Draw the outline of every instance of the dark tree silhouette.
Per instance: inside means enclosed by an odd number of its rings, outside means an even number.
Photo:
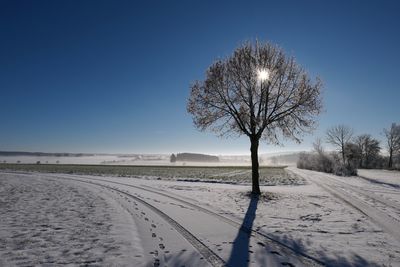
[[[357,146],[358,146],[361,153],[361,157],[359,166],[363,168],[365,168],[376,167],[371,165],[375,162],[376,162],[377,158],[379,158],[380,148],[381,150],[380,145],[378,140],[373,138],[371,135],[367,134],[363,134],[356,137],[355,142]]]
[[[359,165],[362,158],[362,151],[357,144],[356,144],[349,142],[345,144],[344,149],[346,160],[347,162],[347,166],[350,166],[354,169],[356,169]]]
[[[386,138],[386,142],[387,148],[389,153],[388,168],[392,168],[393,166],[393,156],[397,154],[400,154],[400,125],[395,124],[397,123],[392,123],[390,128],[386,129],[384,129],[384,134]]]
[[[221,136],[232,135],[245,135],[249,137],[251,145],[252,173],[252,194],[260,194],[259,181],[259,174],[258,149],[260,139],[273,143],[279,143],[279,137],[289,138],[300,142],[302,134],[310,131],[314,128],[316,116],[321,112],[322,106],[321,92],[322,84],[318,77],[314,83],[305,70],[297,64],[294,58],[286,56],[283,50],[272,44],[256,42],[254,45],[248,42],[236,49],[230,57],[218,60],[209,67],[204,80],[195,82],[191,87],[191,92],[187,107],[188,112],[192,114],[195,126],[202,131],[208,129],[217,133]]]
[[[344,165],[346,161],[345,152],[345,147],[346,143],[350,142],[353,136],[353,129],[347,126],[343,125],[338,125],[328,129],[326,135],[327,142],[337,147],[340,152],[342,156],[342,161]]]
[[[171,154],[170,158],[170,162],[173,163],[175,163],[177,159],[176,158],[175,154]]]

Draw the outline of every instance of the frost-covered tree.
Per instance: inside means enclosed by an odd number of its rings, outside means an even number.
[[[258,147],[261,139],[271,143],[279,143],[280,137],[289,138],[300,142],[303,133],[311,131],[314,127],[317,115],[321,112],[322,106],[321,90],[322,86],[320,79],[312,80],[304,69],[296,63],[295,58],[285,55],[283,50],[272,44],[255,42],[255,44],[248,42],[236,49],[232,55],[224,59],[220,59],[213,63],[208,69],[204,80],[195,82],[191,87],[191,92],[187,107],[188,112],[192,114],[195,126],[202,131],[207,129],[213,131],[221,136],[239,135],[245,135],[249,137],[251,145],[252,175],[252,194],[260,194],[259,179]]]
[[[386,129],[383,130],[386,138],[386,143],[389,155],[388,165],[388,169],[393,167],[393,156],[399,154],[400,154],[400,124],[392,123],[390,128]]]
[[[341,153],[342,159],[343,164],[344,164],[346,160],[345,153],[345,147],[346,143],[350,142],[352,138],[353,134],[353,129],[347,126],[343,125],[339,125],[331,127],[327,130],[326,135],[326,141],[336,147],[339,151]]]
[[[329,173],[333,172],[334,163],[331,157],[326,153],[325,153],[324,149],[322,145],[322,141],[319,137],[313,144],[314,151],[316,152],[311,163],[315,165],[314,168],[315,170]]]

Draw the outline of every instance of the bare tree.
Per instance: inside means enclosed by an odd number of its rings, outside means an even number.
[[[389,155],[388,168],[392,168],[393,164],[393,156],[399,153],[400,153],[400,125],[395,124],[397,123],[392,123],[390,128],[388,129],[384,129],[384,134],[387,140],[387,147]]]
[[[351,139],[353,135],[353,129],[347,126],[343,125],[338,125],[328,129],[326,135],[327,142],[337,147],[340,152],[342,156],[342,161],[344,165],[345,162],[345,147],[346,143],[350,142]]]
[[[319,154],[323,154],[324,153],[324,149],[322,144],[322,140],[319,138],[318,138],[314,141],[313,145],[314,151]]]
[[[322,84],[319,78],[312,82],[306,71],[296,63],[293,57],[286,56],[283,50],[269,43],[262,44],[257,42],[254,44],[246,43],[235,50],[233,54],[225,59],[218,60],[209,67],[206,73],[206,78],[202,81],[196,81],[191,87],[191,92],[187,107],[188,112],[192,114],[195,126],[202,131],[208,129],[222,136],[237,135],[245,135],[249,137],[251,145],[252,175],[252,194],[260,194],[259,181],[259,174],[258,149],[260,139],[273,143],[278,144],[280,137],[289,138],[300,142],[302,134],[310,131],[314,128],[316,116],[321,112],[322,106],[321,92]]]
[[[333,171],[333,163],[332,159],[329,155],[325,153],[322,143],[322,140],[318,137],[313,144],[314,151],[317,153],[315,155],[310,157],[311,161],[311,162],[307,164],[313,164],[314,166],[314,170],[323,171],[323,172],[332,173]]]
[[[364,135],[360,135],[355,138],[355,143],[358,147],[361,153],[360,163],[360,167],[369,168],[370,168],[372,163],[379,157],[380,147],[379,141],[368,134],[362,134]]]

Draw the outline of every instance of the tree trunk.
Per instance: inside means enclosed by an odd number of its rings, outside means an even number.
[[[392,164],[393,158],[392,160],[393,154],[392,148],[391,150],[390,148],[389,155],[389,160],[388,167],[389,169],[392,168]]]
[[[342,155],[343,165],[347,164],[346,163],[345,158],[345,145],[342,141],[341,147],[342,145],[341,153],[342,151]]]
[[[251,145],[250,152],[251,150],[252,170],[252,194],[255,195],[260,195],[261,193],[259,185],[259,170],[258,153],[259,139],[256,137],[250,137]]]

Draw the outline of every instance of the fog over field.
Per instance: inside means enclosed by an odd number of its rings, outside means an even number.
[[[177,166],[184,165],[207,166],[228,166],[232,165],[245,166],[251,166],[251,159],[249,155],[214,155],[219,158],[219,162],[186,161],[180,161],[171,163],[170,158],[172,154],[99,154],[81,153],[78,155],[71,153],[60,153],[56,156],[52,155],[24,155],[24,152],[14,152],[21,155],[5,155],[0,150],[0,163],[18,163],[35,164],[39,162],[42,164],[90,164],[113,165],[170,165]],[[260,154],[259,158],[261,165],[271,166],[278,165],[295,165],[298,157],[298,152],[285,152],[279,153]],[[62,154],[71,154],[66,156]],[[50,153],[42,153],[46,154]]]

